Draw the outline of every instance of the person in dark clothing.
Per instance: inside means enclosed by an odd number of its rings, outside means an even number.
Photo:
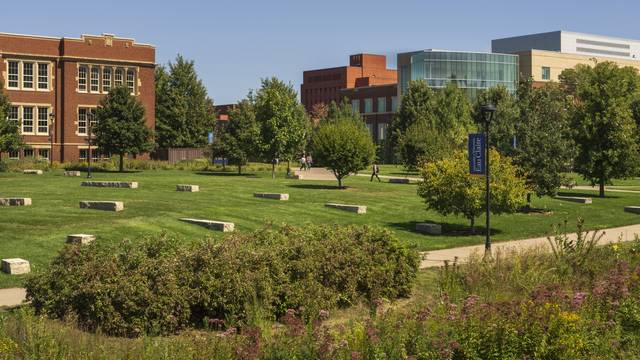
[[[374,176],[376,178],[380,183],[381,181],[378,175],[379,173],[379,167],[378,165],[374,163],[372,169],[372,173],[370,181],[373,181]]]

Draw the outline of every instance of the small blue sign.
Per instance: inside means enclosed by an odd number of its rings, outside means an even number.
[[[214,132],[208,132],[208,143],[211,144],[213,143],[214,139]]]
[[[469,134],[468,143],[468,152],[469,160],[470,174],[475,175],[481,175],[485,174],[486,161],[485,157],[486,151],[485,142],[485,138],[484,134]]]

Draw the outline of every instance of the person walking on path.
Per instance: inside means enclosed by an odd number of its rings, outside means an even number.
[[[379,173],[379,166],[375,163],[374,162],[372,169],[372,173],[370,181],[372,182],[374,177],[377,178],[378,181],[381,182],[381,180],[378,175]]]
[[[306,165],[308,170],[310,170],[312,166],[313,162],[312,157],[309,153],[309,155],[307,155],[306,160]]]
[[[307,157],[303,154],[301,158],[300,157],[300,161],[301,167],[300,165],[300,170],[307,170],[306,158]]]

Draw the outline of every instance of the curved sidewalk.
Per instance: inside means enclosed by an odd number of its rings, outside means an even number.
[[[420,269],[443,266],[445,261],[453,262],[457,258],[458,263],[465,263],[473,253],[484,254],[484,244],[478,245],[422,252],[422,260],[420,265]],[[550,251],[547,237],[534,238],[493,243],[491,248],[494,252],[498,250],[503,252],[513,250],[521,250],[539,247],[547,248]],[[598,244],[601,245],[620,241],[624,242],[634,240],[636,234],[640,234],[640,224],[619,227],[600,230],[605,233]],[[576,239],[576,232],[568,235],[572,239]],[[592,235],[593,231],[589,231],[588,236]]]

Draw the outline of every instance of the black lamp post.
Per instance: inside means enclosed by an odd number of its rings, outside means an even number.
[[[49,156],[50,164],[53,165],[53,148],[54,138],[55,126],[54,128],[55,120],[55,115],[52,111],[49,115],[50,120],[49,125],[49,137],[50,143]]]
[[[490,148],[489,144],[490,136],[490,124],[493,119],[494,114],[496,110],[495,105],[487,104],[481,107],[482,122],[483,122],[485,134],[486,164],[485,172],[486,188],[485,200],[486,204],[486,227],[485,250],[485,256],[491,256],[490,224],[490,154],[489,150]]]
[[[93,113],[90,111],[87,112],[88,130],[88,167],[87,178],[92,178],[91,169],[92,155],[92,151],[91,147],[92,143],[92,131]]]

